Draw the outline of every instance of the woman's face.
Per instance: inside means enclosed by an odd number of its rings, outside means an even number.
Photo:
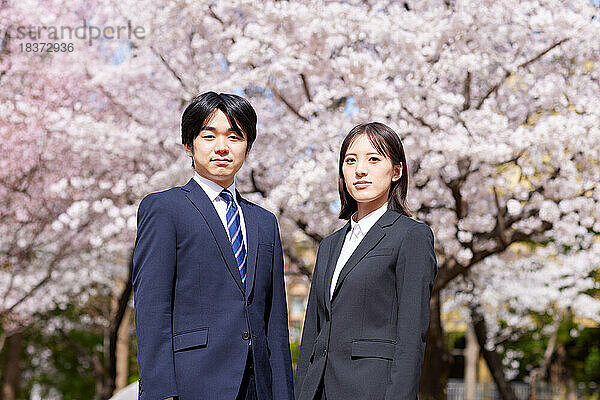
[[[400,179],[402,172],[402,165],[394,166],[389,158],[379,153],[376,148],[372,145],[366,133],[356,136],[346,152],[344,157],[342,169],[345,185],[351,196],[357,201],[359,218],[382,206],[387,202],[388,196],[392,181]]]

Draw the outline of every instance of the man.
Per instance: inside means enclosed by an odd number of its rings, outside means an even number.
[[[288,336],[282,250],[277,222],[273,214],[242,198],[236,190],[234,177],[243,164],[256,137],[256,112],[246,100],[236,95],[207,92],[195,98],[182,114],[182,142],[195,170],[194,176],[186,185],[146,196],[140,204],[138,212],[138,229],[134,255],[133,279],[139,367],[139,400],[154,400],[172,398],[181,400],[218,399],[264,399],[293,399],[291,362]]]

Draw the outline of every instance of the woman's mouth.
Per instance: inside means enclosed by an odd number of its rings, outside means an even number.
[[[363,189],[368,187],[369,185],[370,187],[371,182],[361,180],[361,181],[354,182],[353,185],[354,185],[356,189]]]

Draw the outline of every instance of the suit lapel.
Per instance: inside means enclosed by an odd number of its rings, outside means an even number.
[[[333,274],[347,233],[350,228],[350,222],[347,222],[345,226],[336,232],[335,236],[332,239],[332,241],[327,259],[328,261],[326,271],[324,275],[324,297],[326,306],[328,311],[331,312],[331,301],[330,290]]]
[[[201,214],[206,221],[208,226],[212,233],[219,248],[223,258],[229,271],[239,288],[243,292],[243,288],[241,278],[232,248],[232,247],[222,222],[214,206],[202,188],[192,179],[186,185],[180,188],[186,193],[186,197],[191,201]]]
[[[237,192],[237,200],[240,205],[244,220],[246,229],[247,255],[246,287],[245,289],[247,298],[251,294],[254,283],[257,256],[258,242],[258,229],[259,221],[254,212],[252,205],[244,199]]]
[[[338,291],[340,286],[344,279],[354,268],[357,264],[368,252],[374,248],[385,235],[383,229],[376,223],[368,232],[354,251],[342,269],[337,280],[333,294],[333,299]]]
[[[332,299],[335,297],[344,279],[355,267],[385,236],[385,231],[383,228],[393,224],[396,219],[401,215],[395,211],[387,210],[371,228],[363,238],[358,246],[351,255],[339,274],[333,294]]]

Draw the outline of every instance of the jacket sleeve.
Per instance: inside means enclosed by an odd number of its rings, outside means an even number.
[[[133,277],[134,303],[140,383],[139,400],[152,400],[163,399],[178,395],[176,386],[172,340],[172,309],[176,262],[176,231],[167,208],[161,205],[160,196],[151,194],[143,199],[138,210],[137,235],[133,258]]]
[[[282,246],[277,221],[273,216],[274,222],[274,247],[272,271],[272,280],[271,303],[268,315],[267,328],[267,338],[270,351],[269,361],[272,373],[272,392],[274,400],[293,400],[293,391],[291,359],[288,326],[287,308],[284,277],[284,267]]]
[[[313,273],[313,280],[311,284],[306,312],[305,315],[300,348],[295,377],[295,393],[297,398],[300,394],[308,368],[312,354],[313,347],[319,331],[317,307],[317,292],[315,279],[316,273],[319,266],[319,254],[323,253],[323,249],[324,242],[322,242],[319,248]]]
[[[434,279],[437,271],[433,234],[430,228],[424,224],[419,224],[410,229],[407,233],[400,248],[396,265],[396,282],[398,305],[396,348],[391,369],[391,382],[387,388],[385,400],[415,400],[417,397],[429,322],[430,297]]]

